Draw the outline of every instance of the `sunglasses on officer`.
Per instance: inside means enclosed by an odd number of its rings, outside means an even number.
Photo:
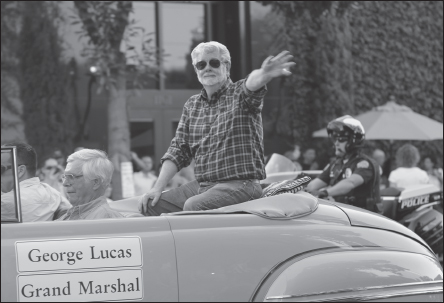
[[[337,140],[340,144],[341,143],[347,142],[349,138],[346,136],[339,136],[331,135],[330,138],[334,144]]]
[[[221,61],[217,59],[212,59],[209,61],[209,65],[214,68],[219,68]],[[207,62],[205,61],[198,61],[195,66],[198,70],[202,70],[207,66]]]

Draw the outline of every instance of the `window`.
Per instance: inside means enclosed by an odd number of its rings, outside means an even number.
[[[150,39],[149,45],[155,47],[157,46],[156,29],[156,10],[154,2],[143,2],[133,1],[133,11],[130,15],[130,21],[135,21],[133,35],[130,39],[135,48],[142,47],[142,43],[148,39]],[[138,86],[135,85],[135,75],[130,72],[127,75],[127,88],[157,89],[159,88],[158,75],[147,73],[140,75],[138,81]]]
[[[204,42],[206,37],[205,26],[205,4],[175,3],[164,3],[162,5],[162,15],[163,47],[167,56],[164,59],[165,81],[165,88],[170,89],[199,89],[201,86],[193,69],[191,57],[191,52],[199,43]]]

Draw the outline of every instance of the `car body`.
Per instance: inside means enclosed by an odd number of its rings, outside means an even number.
[[[125,218],[115,219],[53,222],[1,223],[1,301],[119,301],[131,300],[148,301],[328,301],[351,300],[390,301],[443,301],[443,271],[435,255],[423,240],[413,232],[396,222],[379,215],[347,205],[318,199],[306,193],[296,193],[269,197],[211,211],[185,212],[163,215],[159,217],[137,216],[137,198],[113,202],[111,206],[125,214]]]

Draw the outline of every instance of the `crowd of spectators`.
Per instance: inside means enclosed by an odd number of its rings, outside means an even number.
[[[430,155],[426,155],[421,158],[419,151],[416,147],[411,144],[405,144],[397,150],[395,159],[394,168],[392,169],[384,151],[377,148],[373,150],[371,157],[379,164],[380,176],[380,188],[394,187],[401,189],[415,185],[432,183],[442,190],[443,188],[443,169],[438,167],[436,158]],[[309,147],[302,152],[299,144],[294,144],[290,150],[284,153],[284,156],[291,160],[294,165],[293,170],[298,171],[317,170],[321,169],[317,161],[317,156],[316,149]]]
[[[42,220],[76,220],[96,218],[115,218],[123,216],[109,207],[112,195],[111,179],[114,171],[114,167],[105,152],[78,147],[67,159],[59,149],[44,160],[40,168],[37,168],[37,156],[35,150],[30,145],[23,143],[10,143],[2,146],[17,146],[17,172],[21,193],[23,220],[26,222]],[[420,184],[434,184],[442,190],[443,186],[443,170],[437,166],[437,161],[432,155],[426,155],[421,159],[418,149],[411,144],[405,144],[396,151],[396,168],[390,171],[385,153],[380,149],[375,149],[372,154],[373,159],[380,165],[381,189],[389,186],[401,189]],[[154,168],[153,158],[148,155],[139,156],[133,151],[131,155],[135,168],[133,178],[135,189],[135,196],[143,195],[153,187],[158,178]],[[2,220],[11,220],[14,216],[13,202],[14,198],[12,187],[13,181],[10,162],[10,155],[2,153]],[[310,146],[301,153],[300,146],[295,145],[293,149],[285,154],[294,164],[294,170],[319,170],[319,165],[316,158],[316,150]],[[193,162],[190,166],[178,172],[165,189],[172,189],[194,180]],[[81,176],[83,181],[77,181]]]

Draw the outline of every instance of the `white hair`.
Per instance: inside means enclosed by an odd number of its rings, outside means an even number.
[[[215,41],[212,41],[208,42],[203,42],[196,46],[191,53],[192,60],[192,64],[194,65],[198,62],[196,62],[196,58],[199,54],[204,53],[211,53],[216,51],[217,50],[221,56],[222,62],[229,63],[229,66],[231,66],[231,60],[230,53],[225,45]]]
[[[102,181],[102,185],[105,189],[110,184],[114,169],[112,162],[108,158],[107,154],[103,151],[99,150],[87,149],[82,149],[70,155],[67,160],[68,163],[75,161],[81,162],[82,167],[82,171],[85,178],[89,180],[99,179]]]

